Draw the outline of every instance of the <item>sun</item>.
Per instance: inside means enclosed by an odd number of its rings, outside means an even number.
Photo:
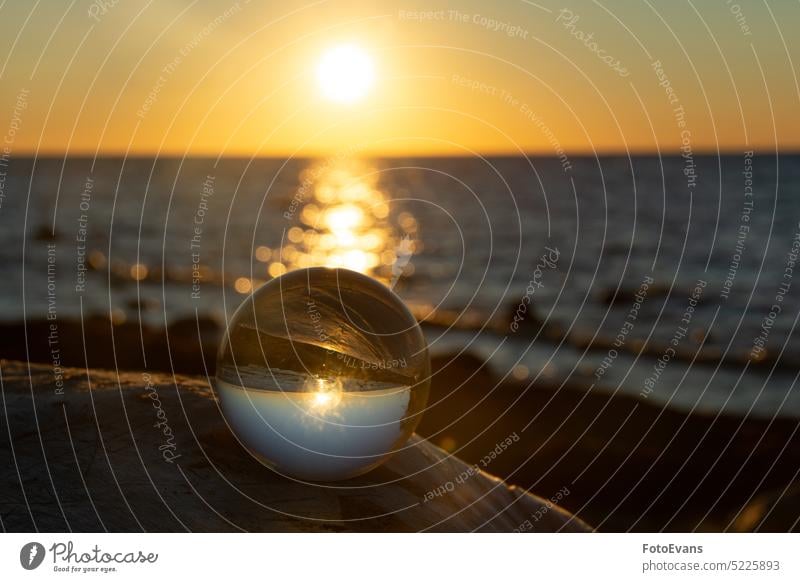
[[[309,409],[319,413],[333,412],[339,405],[343,397],[343,389],[341,381],[335,380],[328,380],[320,378],[315,378],[308,381],[307,386],[310,391],[307,400]]]
[[[322,95],[327,99],[338,103],[349,104],[359,101],[365,97],[373,86],[375,78],[373,60],[364,50],[355,45],[346,44],[333,47],[324,53],[317,68],[317,78]]]

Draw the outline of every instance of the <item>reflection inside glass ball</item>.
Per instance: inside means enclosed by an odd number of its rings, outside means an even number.
[[[404,444],[418,423],[428,398],[430,366],[425,340],[416,321],[399,298],[384,285],[364,275],[343,269],[312,268],[293,271],[269,282],[244,301],[231,320],[218,356],[216,386],[224,415],[240,440],[257,458],[280,473],[302,479],[326,481],[350,478],[373,469]]]

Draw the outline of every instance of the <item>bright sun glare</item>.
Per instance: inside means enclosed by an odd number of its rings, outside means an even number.
[[[374,70],[373,61],[367,53],[357,46],[353,45],[341,45],[329,49],[322,57],[317,69],[317,77],[323,96],[332,101],[340,103],[353,103],[362,99],[370,90],[374,82]]]
[[[319,379],[311,379],[307,385],[310,391],[308,403],[311,409],[318,413],[329,412],[337,407],[342,398],[342,386],[340,382],[317,378]]]

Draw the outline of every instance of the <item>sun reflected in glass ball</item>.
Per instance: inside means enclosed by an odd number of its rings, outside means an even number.
[[[218,354],[216,388],[225,418],[241,442],[255,457],[281,474],[305,480],[328,481],[352,478],[374,468],[403,446],[418,424],[428,399],[430,364],[426,343],[417,323],[400,298],[383,284],[362,274],[344,269],[315,268],[295,270],[271,281],[246,298],[232,317]]]

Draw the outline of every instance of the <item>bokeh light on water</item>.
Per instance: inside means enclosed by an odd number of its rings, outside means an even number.
[[[406,210],[394,216],[391,211],[391,196],[381,189],[378,168],[364,160],[320,161],[301,171],[299,184],[308,184],[307,194],[287,231],[281,248],[276,249],[260,246],[254,250],[256,260],[266,264],[266,278],[276,277],[288,271],[311,267],[340,267],[366,274],[393,286],[401,276],[412,274],[414,266],[408,258],[420,249],[417,219]]]

